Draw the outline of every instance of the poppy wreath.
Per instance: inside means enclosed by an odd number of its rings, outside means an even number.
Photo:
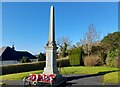
[[[44,74],[30,74],[28,78],[28,80],[32,81],[32,82],[36,81],[37,82],[42,81],[40,82],[45,82],[50,83],[54,82],[54,78],[56,77],[55,74],[46,75]]]

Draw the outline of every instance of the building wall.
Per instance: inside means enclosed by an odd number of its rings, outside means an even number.
[[[35,62],[39,60],[35,59],[31,59],[30,58],[31,62]]]
[[[17,64],[18,63],[17,60],[12,60],[8,61],[0,61],[1,66],[2,65],[6,65]]]

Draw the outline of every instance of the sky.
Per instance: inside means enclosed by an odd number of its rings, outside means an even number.
[[[80,41],[81,38],[83,38],[83,36],[88,30],[88,26],[93,23],[96,28],[97,32],[99,32],[101,36],[101,39],[106,35],[113,32],[118,31],[118,3],[116,2],[3,2],[2,5],[2,46],[10,46],[14,43],[16,50],[23,51],[27,51],[33,54],[37,54],[41,52],[45,52],[45,48],[44,48],[48,40],[49,23],[50,11],[50,7],[52,4],[55,8],[55,35],[56,41],[60,38],[64,37],[68,37],[72,42],[74,44]]]

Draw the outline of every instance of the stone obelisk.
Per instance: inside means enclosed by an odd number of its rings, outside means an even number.
[[[54,8],[55,7],[51,6],[50,11],[50,18],[49,33],[49,37],[48,44],[47,42],[45,49],[46,47],[46,67],[44,68],[44,72],[43,73],[47,75],[53,74],[58,75],[58,71],[56,59],[57,57],[56,52],[57,48],[55,40],[55,27],[54,12]]]
[[[54,82],[51,84],[58,85],[66,81],[66,78],[58,73],[57,63],[56,59],[57,57],[57,53],[56,52],[57,48],[55,40],[55,22],[54,15],[55,17],[54,12],[54,8],[55,7],[51,6],[50,11],[50,22],[49,31],[49,35],[48,44],[47,42],[45,49],[46,47],[46,66],[45,66],[43,74],[50,75],[50,74],[54,74],[56,76]]]

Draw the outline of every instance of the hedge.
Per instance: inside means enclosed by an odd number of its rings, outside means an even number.
[[[22,63],[18,64],[10,65],[1,66],[0,68],[2,68],[2,75],[16,73],[25,72],[29,71],[38,70],[42,70],[45,65],[45,62],[37,62],[35,63]]]
[[[62,59],[58,59],[57,62],[57,66],[60,67],[66,67],[70,66],[70,59],[68,58],[64,58]]]
[[[75,65],[82,65],[83,59],[83,51],[81,47],[77,47],[79,48],[75,48],[68,50],[68,55],[70,59],[70,65],[74,66]]]
[[[11,65],[8,65],[0,66],[0,70],[2,70],[2,75],[9,74],[17,73],[30,71],[39,70],[43,70],[45,66],[45,61],[38,61],[40,62],[28,63],[23,63]],[[67,59],[61,59],[57,60],[57,65],[61,64],[61,67],[65,67],[70,65],[69,60],[69,58],[65,58]]]

